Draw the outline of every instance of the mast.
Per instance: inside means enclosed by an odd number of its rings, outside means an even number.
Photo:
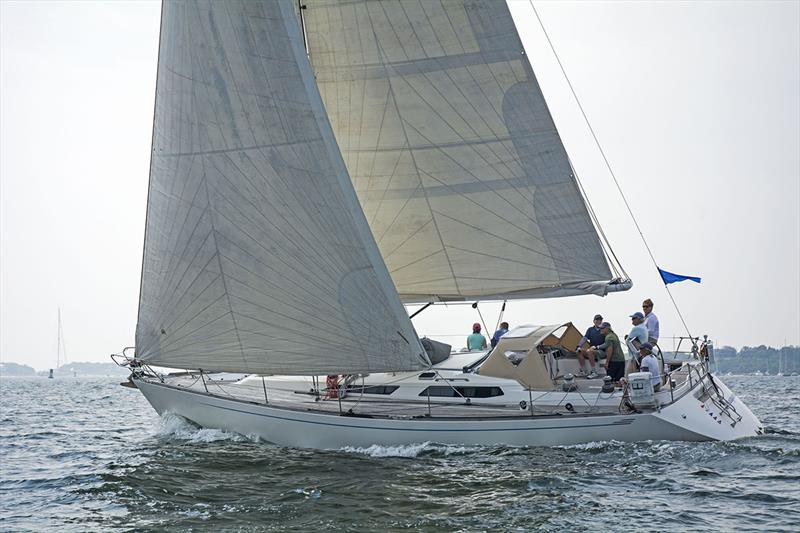
[[[63,331],[62,321],[61,317],[60,306],[58,310],[57,343],[57,356],[56,369],[58,369],[61,364],[62,354],[63,352],[63,358],[65,365],[67,362],[67,358],[65,345]]]
[[[300,17],[300,27],[303,39],[304,49],[305,47],[306,55],[310,58],[308,40],[306,30],[306,25],[304,16],[303,11],[307,9],[307,5],[302,2],[305,0],[297,0],[299,19]]]
[[[57,342],[57,355],[56,370],[60,365],[61,343],[62,326],[61,328],[61,317],[60,308],[59,306],[58,311]]]

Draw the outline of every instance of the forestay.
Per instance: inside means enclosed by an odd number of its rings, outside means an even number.
[[[450,0],[391,0],[369,1],[308,0],[304,12],[310,58],[325,106],[361,203],[398,291],[405,302],[481,298],[530,298],[592,293],[605,294],[612,276],[603,249],[573,175],[570,163],[504,1]]]
[[[364,217],[323,108],[305,52],[293,0],[263,2],[215,1],[164,1],[163,9],[143,269],[136,340],[138,358],[153,364],[179,368],[285,374],[310,374],[370,372],[421,368],[429,364],[398,297]]]

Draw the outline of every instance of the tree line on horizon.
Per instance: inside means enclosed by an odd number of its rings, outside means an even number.
[[[714,368],[723,373],[750,374],[758,371],[774,375],[779,372],[786,374],[795,372],[800,373],[800,346],[785,346],[781,348],[776,348],[764,345],[754,347],[746,346],[739,350],[730,346],[714,347]],[[54,370],[56,374],[99,375],[115,374],[123,375],[129,372],[111,363],[87,362],[77,362],[64,365]],[[23,376],[48,375],[47,371],[38,372],[29,366],[10,362],[1,362],[0,367],[0,375],[15,376]]]
[[[758,372],[773,374],[780,372],[786,374],[800,371],[800,346],[785,346],[781,348],[776,348],[764,345],[758,346],[745,346],[737,351],[734,347],[728,346],[715,347],[714,352],[716,366],[720,372],[730,372],[736,374],[742,373],[746,374]]]
[[[113,363],[95,362],[72,362],[53,369],[55,375],[95,376],[118,375],[127,375],[129,371],[120,367]],[[50,370],[38,371],[28,365],[5,361],[0,363],[0,375],[11,376],[47,376]]]

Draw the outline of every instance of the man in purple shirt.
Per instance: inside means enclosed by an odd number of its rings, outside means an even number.
[[[657,344],[659,336],[659,322],[657,316],[652,312],[653,308],[653,303],[651,299],[645,299],[642,305],[645,317],[644,320],[644,324],[648,331],[649,341],[653,345]]]

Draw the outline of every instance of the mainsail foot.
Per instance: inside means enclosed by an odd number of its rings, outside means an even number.
[[[623,280],[619,279],[616,279],[609,282],[606,287],[606,293],[620,292],[629,290],[632,288],[633,284],[632,280],[628,279]]]

